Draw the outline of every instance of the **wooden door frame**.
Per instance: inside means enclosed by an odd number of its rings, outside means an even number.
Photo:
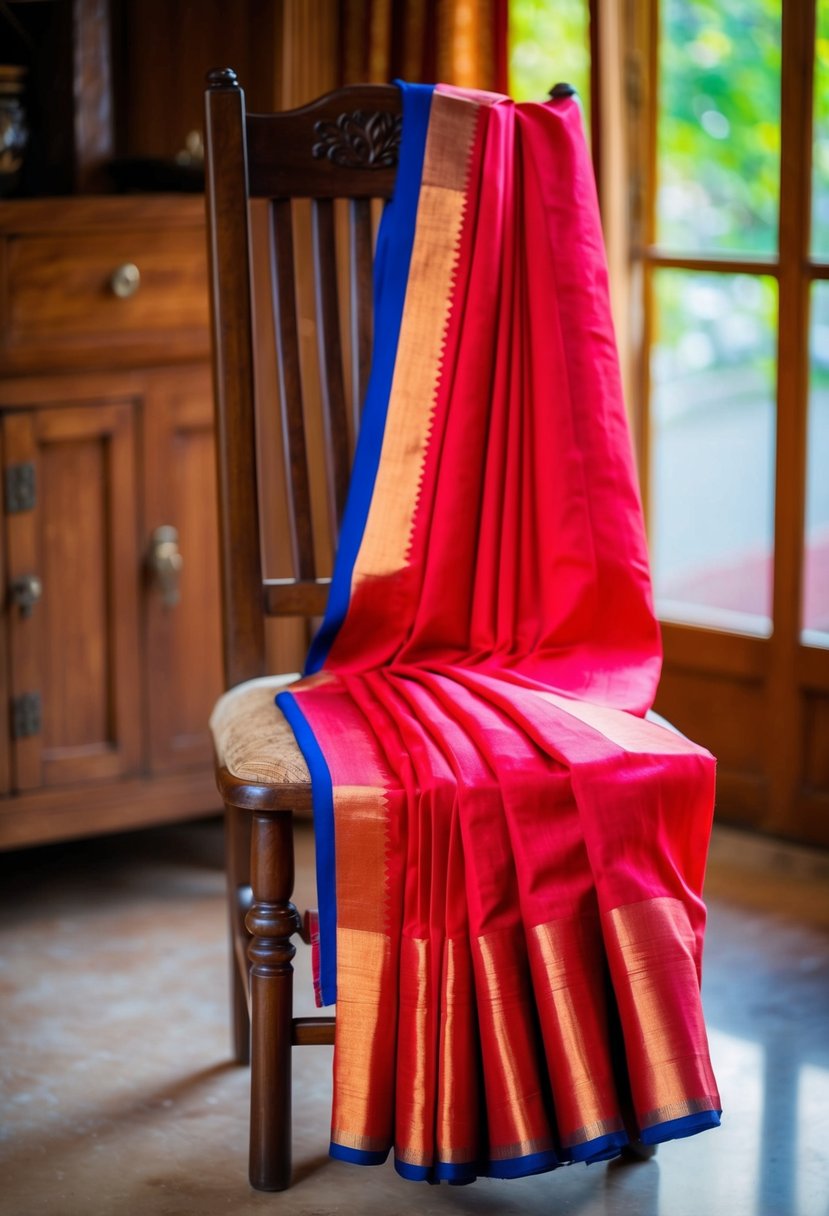
[[[780,223],[778,254],[774,257],[687,256],[661,250],[656,243],[655,217],[658,92],[659,0],[630,0],[625,27],[627,46],[622,50],[629,74],[626,102],[633,177],[641,191],[641,205],[632,209],[629,231],[629,291],[634,316],[641,316],[641,325],[631,338],[634,391],[639,404],[634,427],[646,514],[650,503],[649,353],[654,333],[653,272],[663,268],[772,276],[778,285],[778,345],[772,622],[771,637],[754,637],[669,621],[664,622],[665,675],[663,708],[675,709],[677,697],[670,692],[672,684],[707,672],[713,689],[727,681],[742,689],[760,708],[754,726],[747,720],[733,729],[758,730],[759,773],[723,771],[719,788],[719,813],[768,832],[829,844],[829,789],[810,780],[808,752],[814,731],[824,731],[829,720],[828,700],[820,712],[817,704],[829,698],[829,650],[803,643],[801,632],[809,380],[808,363],[809,295],[816,279],[829,279],[829,262],[811,259],[809,216],[816,0],[782,0]],[[686,726],[699,736],[692,710]],[[717,738],[701,739],[717,751]]]

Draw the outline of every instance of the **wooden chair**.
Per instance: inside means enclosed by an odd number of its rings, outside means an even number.
[[[291,1165],[291,1047],[333,1042],[333,1018],[293,1018],[291,937],[302,929],[292,898],[294,868],[292,816],[311,809],[310,777],[292,734],[272,700],[277,680],[266,679],[265,616],[316,617],[324,611],[328,581],[317,574],[298,326],[292,199],[310,197],[318,359],[330,528],[335,539],[345,502],[356,419],[348,417],[340,316],[350,315],[353,410],[359,410],[369,370],[372,320],[372,199],[389,199],[394,180],[401,119],[400,92],[392,86],[361,86],[338,90],[299,110],[246,116],[244,95],[231,69],[210,72],[206,97],[207,192],[221,544],[224,671],[228,690],[213,715],[217,783],[226,807],[227,866],[232,946],[232,1004],[235,1059],[251,1063],[250,1181],[257,1190],[280,1190],[289,1186]],[[255,383],[249,200],[269,199],[273,309],[293,578],[264,578],[257,473],[258,402]],[[348,250],[338,259],[334,198],[348,199]],[[344,261],[348,261],[347,301],[337,291]]]

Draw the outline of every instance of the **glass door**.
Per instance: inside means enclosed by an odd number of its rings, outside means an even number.
[[[631,131],[642,198],[632,252],[642,322],[639,346],[639,459],[649,521],[656,602],[665,633],[665,669],[658,708],[719,757],[719,815],[784,835],[829,844],[829,0],[642,0],[635,7],[633,60],[644,79],[632,91]]]

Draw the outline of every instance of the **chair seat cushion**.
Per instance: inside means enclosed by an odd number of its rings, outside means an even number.
[[[235,777],[259,785],[290,784],[311,784],[308,767],[287,721],[274,702],[276,693],[301,677],[296,673],[254,679],[236,686],[224,694],[216,704],[211,715],[210,724],[218,767],[224,767]]]
[[[235,686],[223,695],[215,705],[209,722],[218,765],[227,769],[236,778],[258,784],[310,784],[310,776],[306,762],[289,724],[275,703],[276,693],[301,677],[297,672],[254,679]],[[675,732],[675,727],[651,710],[647,718]]]

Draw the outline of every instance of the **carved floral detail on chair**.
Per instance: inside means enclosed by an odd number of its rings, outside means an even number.
[[[376,169],[395,167],[398,160],[402,123],[402,116],[380,112],[369,114],[359,111],[341,114],[335,122],[317,121],[314,129],[319,141],[313,145],[312,154],[317,159],[326,158],[341,167]]]

